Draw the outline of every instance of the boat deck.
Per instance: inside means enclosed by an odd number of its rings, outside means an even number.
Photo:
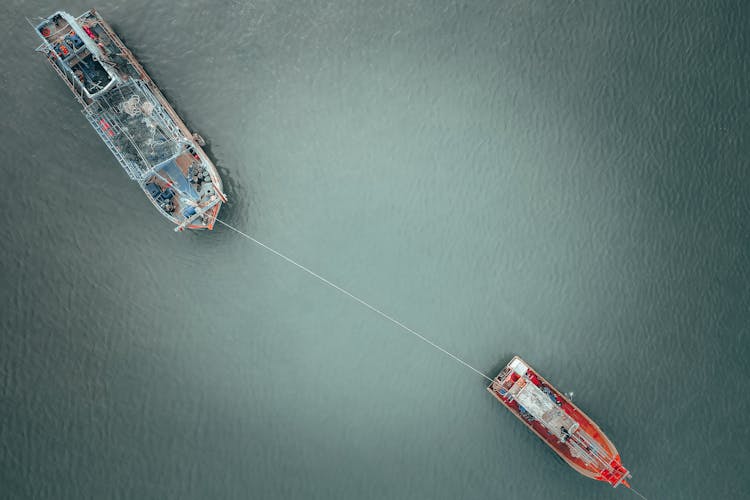
[[[630,477],[629,471],[622,466],[619,454],[614,445],[593,421],[563,395],[518,357],[514,358],[493,381],[487,389],[494,396],[573,468],[587,477],[607,482],[614,486],[621,484],[628,486],[626,479]]]
[[[202,148],[203,140],[189,130],[136,59],[111,28],[96,11],[91,10],[76,18],[64,12],[57,12],[36,27],[45,43],[37,49],[45,54],[55,70],[66,82],[84,108],[84,114],[118,161],[132,179],[138,182],[155,206],[167,217],[178,225],[177,230],[188,228],[213,228],[221,204],[226,201],[221,180],[216,167]]]

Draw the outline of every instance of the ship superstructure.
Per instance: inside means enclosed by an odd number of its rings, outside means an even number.
[[[44,42],[36,50],[45,55],[51,66],[67,85],[83,108],[83,114],[132,180],[136,181],[157,209],[177,226],[174,230],[193,229],[212,229],[222,203],[226,201],[220,177],[215,166],[201,147],[204,143],[200,136],[190,132],[139,63],[107,23],[93,9],[76,18],[60,10],[36,25],[36,32]]]
[[[531,368],[520,357],[515,356],[488,387],[488,391],[521,420],[539,437],[543,440],[572,467],[580,473],[591,478],[609,483],[614,487],[623,484],[628,487],[627,479],[631,477],[629,471],[622,465],[618,451],[612,443],[593,421],[568,399]]]

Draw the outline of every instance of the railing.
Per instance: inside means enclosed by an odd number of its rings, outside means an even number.
[[[76,89],[75,85],[71,82],[67,72],[63,72],[63,71],[58,65],[53,58],[59,57],[51,51],[44,51],[45,55],[49,63],[52,67],[55,72],[62,78],[73,93],[78,102],[83,106],[86,106],[85,102],[80,94]]]
[[[113,136],[122,132],[117,123],[111,123],[107,122],[113,135],[111,136],[101,128],[100,120],[104,119],[100,115],[86,107],[83,111],[84,115],[110,150],[130,178],[134,180],[139,180],[143,175],[142,170],[133,162],[127,159],[112,141]]]

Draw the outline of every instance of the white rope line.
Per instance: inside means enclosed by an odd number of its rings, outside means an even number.
[[[465,361],[394,318],[341,287],[335,284],[306,267],[254,238],[220,219],[216,218],[215,220],[223,225],[276,255],[333,288],[342,293],[408,332],[414,335],[421,340],[463,365],[490,382],[494,380],[482,372]]]
[[[644,500],[648,500],[646,497],[636,490],[634,488],[630,487],[629,486],[630,491],[631,491],[636,494],[636,495]]]

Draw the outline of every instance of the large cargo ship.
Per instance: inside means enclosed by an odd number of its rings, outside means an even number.
[[[631,476],[628,470],[622,466],[619,454],[614,445],[593,421],[567,398],[550,384],[519,357],[515,356],[489,385],[487,390],[493,395],[574,469],[585,476],[608,483],[615,487],[621,484],[630,487],[627,481]]]
[[[67,85],[83,108],[83,114],[110,150],[129,177],[137,183],[160,213],[176,225],[175,230],[192,229],[212,229],[222,203],[226,201],[221,179],[214,164],[201,147],[204,143],[202,138],[189,130],[133,55],[99,14],[93,9],[77,17],[60,11],[39,22],[34,28],[43,42],[37,49]]]

